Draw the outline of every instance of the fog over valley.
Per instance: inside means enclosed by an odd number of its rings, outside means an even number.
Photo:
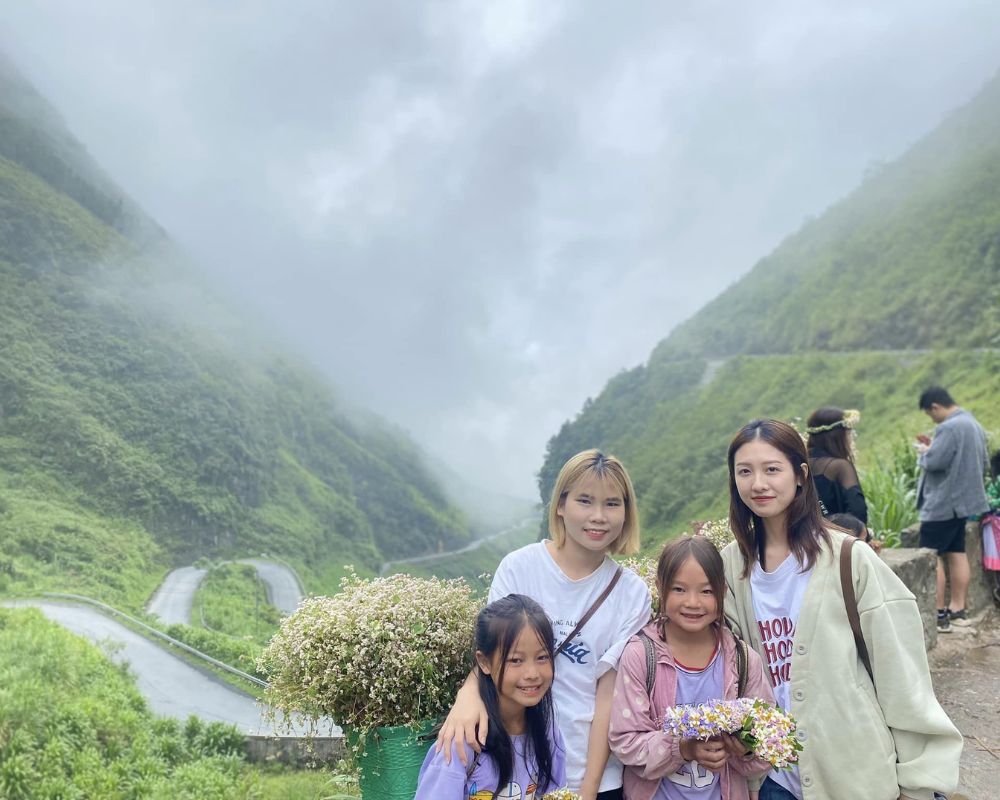
[[[219,6],[184,0],[168,3],[50,1],[6,4],[0,15],[0,47],[60,113],[97,162],[189,253],[215,286],[325,373],[346,399],[398,423],[450,471],[499,494],[532,498],[547,439],[619,370],[643,362],[655,344],[812,216],[819,214],[974,95],[1000,66],[1000,4],[984,2],[808,2],[663,4],[404,2],[283,4],[267,0]]]

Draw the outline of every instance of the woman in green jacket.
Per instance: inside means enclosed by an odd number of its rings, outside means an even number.
[[[730,523],[736,540],[723,551],[729,597],[725,604],[727,616],[763,659],[779,704],[796,718],[804,747],[795,770],[770,773],[761,788],[760,800],[898,800],[931,800],[935,791],[948,791],[956,786],[963,738],[937,702],[930,679],[920,617],[913,595],[869,547],[852,547],[851,568],[863,636],[870,656],[874,682],[859,657],[846,612],[839,571],[839,553],[846,534],[822,520],[803,441],[793,427],[775,420],[754,420],[739,431],[729,447]]]

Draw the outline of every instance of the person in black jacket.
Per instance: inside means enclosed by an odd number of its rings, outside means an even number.
[[[860,412],[832,407],[823,407],[813,412],[807,420],[809,466],[818,494],[823,515],[827,517],[842,513],[851,514],[867,526],[868,509],[854,463],[852,444],[855,427],[860,418]]]

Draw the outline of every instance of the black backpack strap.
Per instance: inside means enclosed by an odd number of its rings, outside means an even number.
[[[738,678],[737,693],[737,697],[742,697],[745,695],[748,673],[748,646],[746,642],[740,638],[736,637],[736,657]]]
[[[725,628],[733,637],[735,644],[735,650],[737,669],[737,696],[742,698],[745,694],[748,676],[749,647],[747,643],[737,632],[732,626],[728,619],[724,619],[723,624]]]
[[[646,658],[646,679],[645,686],[647,695],[652,701],[652,693],[655,677],[655,654],[652,639],[643,631],[639,631],[638,635],[644,646]]]

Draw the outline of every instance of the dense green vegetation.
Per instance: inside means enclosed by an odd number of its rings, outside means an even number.
[[[895,162],[873,172],[855,192],[804,227],[756,265],[749,274],[714,299],[657,346],[649,363],[695,357],[717,358],[740,353],[779,353],[850,350],[987,347],[1000,344],[1000,191],[1000,75],[973,100]]]
[[[870,176],[856,192],[795,234],[749,273],[658,344],[647,364],[620,373],[550,440],[540,479],[540,496],[546,500],[563,460],[583,448],[600,446],[624,458],[635,482],[648,546],[688,526],[691,520],[724,516],[727,505],[725,450],[734,431],[751,417],[768,416],[800,421],[821,404],[859,408],[863,415],[858,441],[863,478],[886,503],[880,514],[894,525],[913,516],[911,485],[899,453],[917,433],[933,426],[915,407],[919,392],[932,382],[942,384],[989,429],[1000,429],[1000,351],[1000,258],[1000,76],[973,101],[895,163]]]
[[[451,505],[406,436],[381,422],[347,412],[326,383],[306,367],[278,353],[201,287],[191,266],[177,256],[162,236],[153,249],[155,227],[93,165],[41,98],[0,61],[0,525],[0,590],[74,589],[134,610],[141,606],[171,563],[194,561],[197,557],[274,553],[293,563],[314,591],[331,590],[346,561],[373,570],[385,558],[462,545],[470,536],[464,516]]]
[[[736,357],[723,364],[705,386],[693,379],[686,388],[665,393],[647,416],[614,412],[622,397],[606,390],[577,418],[550,441],[546,468],[557,470],[565,458],[586,446],[600,446],[623,457],[635,482],[647,542],[661,540],[665,534],[687,528],[691,520],[724,517],[728,504],[726,449],[735,429],[754,416],[770,416],[799,421],[820,405],[835,403],[863,410],[857,442],[861,470],[884,461],[892,463],[894,445],[918,432],[929,432],[933,424],[915,406],[922,387],[937,380],[951,387],[956,397],[990,429],[1000,430],[1000,409],[994,400],[1000,390],[1000,352],[947,351],[923,355],[866,353]]]
[[[126,672],[112,665],[98,649],[47,621],[36,610],[0,610],[0,796],[13,800],[55,798],[234,798],[247,796],[250,777],[241,759],[244,738],[233,728],[216,723],[205,724],[193,718],[186,724],[152,717]]]
[[[214,567],[208,572],[195,595],[193,614],[203,626],[226,635],[246,639],[263,647],[280,625],[281,614],[276,608],[268,603],[266,585],[259,577],[253,565],[238,563],[225,563]]]
[[[327,772],[298,772],[275,767],[260,770],[243,761],[244,738],[235,728],[219,723],[205,723],[193,717],[184,722],[152,716],[125,668],[115,667],[99,649],[48,621],[36,609],[0,609],[0,797],[10,800],[312,800],[351,790],[350,783]]]

